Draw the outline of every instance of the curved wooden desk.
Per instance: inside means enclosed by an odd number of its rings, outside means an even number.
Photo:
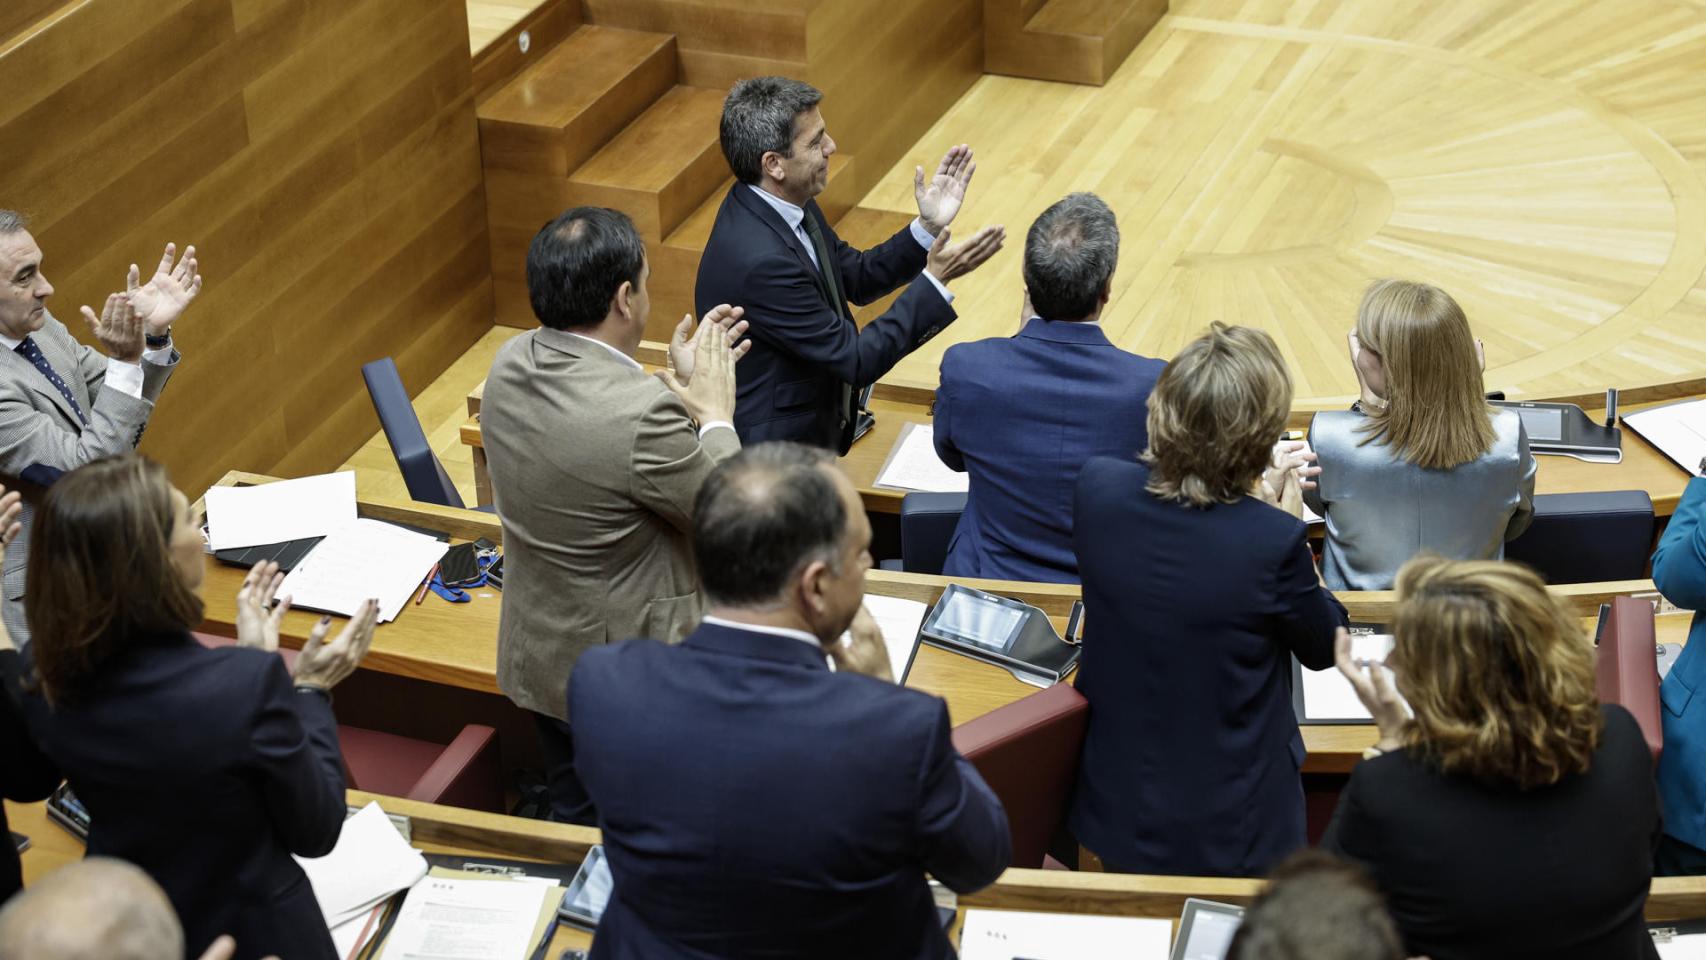
[[[491,694],[500,694],[495,677],[500,598],[496,590],[480,589],[467,604],[452,604],[430,595],[419,605],[407,605],[396,621],[378,627],[364,669]],[[921,646],[907,685],[943,697],[954,723],[962,723],[1037,691],[1000,668],[929,646]],[[959,582],[1023,600],[1046,611],[1061,631],[1079,592],[1078,586],[971,580],[873,570],[867,575],[867,592],[934,603],[949,582]],[[460,540],[483,536],[501,543],[502,529],[496,516],[476,511],[363,498],[360,503],[361,515],[444,531]],[[1312,773],[1347,773],[1376,738],[1374,728],[1366,725],[1309,725],[1302,728],[1308,754],[1303,770]],[[203,631],[235,636],[235,597],[245,571],[210,560],[202,594],[206,607]],[[1600,604],[1615,596],[1653,592],[1651,580],[1563,586],[1555,589],[1581,617],[1594,617]],[[1353,621],[1386,622],[1395,599],[1391,592],[1340,593]],[[283,645],[299,649],[318,618],[315,614],[295,610],[286,615],[280,635]],[[1665,639],[1679,639],[1686,634],[1686,618],[1662,618]],[[225,485],[269,482],[272,477],[232,472],[220,481]]]

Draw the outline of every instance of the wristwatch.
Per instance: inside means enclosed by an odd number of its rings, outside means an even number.
[[[145,344],[148,350],[157,350],[167,348],[171,343],[171,329],[170,325],[162,335],[145,334]]]

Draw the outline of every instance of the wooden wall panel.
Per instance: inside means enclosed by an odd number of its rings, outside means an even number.
[[[231,468],[291,474],[334,468],[377,429],[358,366],[380,356],[395,356],[408,386],[417,389],[438,375],[489,328],[493,304],[464,0],[88,0],[51,6],[45,25],[6,34],[16,0],[5,0],[0,31],[0,152],[7,170],[0,205],[28,212],[56,293],[48,306],[85,338],[76,310],[120,285],[128,263],[151,264],[167,239],[197,244],[207,288],[176,334],[185,360],[163,397],[142,445],[187,489],[197,491]]]

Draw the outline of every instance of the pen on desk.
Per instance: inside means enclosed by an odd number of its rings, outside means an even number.
[[[428,591],[431,581],[439,572],[439,564],[435,564],[434,566],[423,581],[413,601],[413,605],[419,605]]]

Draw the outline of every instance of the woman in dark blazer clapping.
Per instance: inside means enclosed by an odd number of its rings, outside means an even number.
[[[1535,573],[1517,564],[1422,558],[1399,571],[1394,647],[1384,667],[1351,661],[1349,637],[1340,637],[1336,661],[1378,723],[1381,738],[1353,773],[1322,846],[1367,865],[1384,892],[1410,952],[1439,960],[1542,958],[1549,960],[1638,960],[1657,956],[1642,919],[1661,827],[1650,752],[1634,719],[1624,708],[1597,702],[1592,649],[1578,620],[1553,599]]]
[[[1274,341],[1263,331],[1215,324],[1167,365],[1149,398],[1148,448],[1139,462],[1097,457],[1084,466],[1076,485],[1074,537],[1086,608],[1086,628],[1077,686],[1090,702],[1089,722],[1070,821],[1078,840],[1113,870],[1165,874],[1259,876],[1306,842],[1304,801],[1299,771],[1305,753],[1288,694],[1291,657],[1316,670],[1331,665],[1334,629],[1345,623],[1345,609],[1321,586],[1299,514],[1307,460],[1299,444],[1275,445],[1283,430],[1293,391]]]
[[[33,521],[26,610],[32,635],[33,691],[23,703],[38,742],[67,778],[92,817],[88,853],[117,857],[142,867],[163,887],[184,925],[188,954],[199,955],[220,933],[235,936],[240,959],[274,954],[296,960],[336,956],[314,892],[290,855],[323,856],[336,842],[345,814],[344,782],[329,689],[351,673],[370,643],[376,611],[371,600],[336,640],[327,643],[324,619],[304,647],[291,676],[278,656],[251,647],[276,648],[280,610],[266,610],[279,583],[275,567],[253,570],[239,599],[239,648],[204,649],[189,632],[203,617],[196,591],[203,577],[204,552],[197,513],[159,465],[133,454],[94,461],[62,477],[48,491]]]

